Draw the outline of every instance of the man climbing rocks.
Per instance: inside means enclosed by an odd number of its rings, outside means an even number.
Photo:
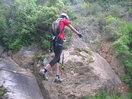
[[[66,13],[62,13],[58,19],[57,18],[56,23],[54,24],[52,24],[53,34],[53,49],[55,56],[51,62],[45,66],[44,67],[44,68],[39,71],[39,73],[42,77],[44,80],[48,80],[47,73],[52,66],[56,67],[55,68],[55,72],[56,74],[54,82],[62,82],[62,79],[60,77],[59,65],[58,62],[60,61],[60,57],[62,52],[63,47],[64,33],[64,27],[67,26],[75,33],[81,38],[83,36],[71,25],[71,21],[70,23],[69,18],[67,14]],[[58,21],[59,23],[59,31],[58,33],[54,33],[56,32],[55,29],[56,28],[55,24],[57,24]]]

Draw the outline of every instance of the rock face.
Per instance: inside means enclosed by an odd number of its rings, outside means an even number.
[[[21,67],[24,68],[28,68],[26,69],[30,68],[31,70],[34,64],[34,61],[36,54],[40,52],[41,53],[37,45],[38,44],[33,44],[30,46],[21,48],[20,51],[17,52],[12,55],[11,55],[13,60]]]
[[[76,37],[72,37],[74,38],[72,43],[67,50],[64,50],[62,55],[64,55],[64,65],[61,65],[61,76],[63,80],[63,82],[59,84],[60,83],[55,83],[53,82],[54,78],[54,68],[48,73],[49,79],[49,81],[42,81],[37,75],[34,76],[28,68],[32,69],[31,68],[34,63],[35,53],[37,53],[33,51],[28,49],[22,49],[11,57],[5,55],[5,56],[1,58],[0,63],[0,86],[2,86],[7,89],[7,92],[5,96],[10,98],[17,99],[43,99],[43,97],[46,99],[79,99],[84,96],[88,96],[92,94],[94,94],[98,91],[102,90],[108,92],[113,92],[118,89],[118,86],[121,82],[117,75],[115,73],[112,69],[109,63],[102,57],[97,53],[96,52],[92,52],[88,47],[86,43],[85,43],[80,39]],[[41,87],[45,88],[45,92],[44,90],[42,95],[42,89],[39,88],[38,83],[37,84],[38,78],[41,83]],[[54,57],[47,55],[48,56],[44,61],[48,62],[50,61],[47,61]],[[0,48],[0,53],[2,53],[4,48]],[[36,66],[36,69],[37,73],[36,74],[38,73],[38,69]],[[35,76],[36,76],[37,77],[37,81],[36,81]],[[44,93],[45,95],[47,97],[44,97]],[[46,91],[48,90],[48,94]]]
[[[114,55],[114,51],[110,41],[104,40],[103,42],[102,40],[100,47],[98,49],[99,54],[105,59],[106,59],[111,66],[112,68],[115,72],[115,73],[119,75],[124,74],[124,70],[123,65],[122,67],[119,61],[118,61]]]
[[[43,97],[36,80],[34,76],[30,71],[25,71],[27,70],[23,69],[16,64],[10,57],[7,57],[3,58],[0,62],[0,86],[4,86],[2,87],[6,88],[7,92],[5,96],[5,99],[7,98],[10,99],[43,99]]]
[[[71,46],[66,50],[64,50],[64,66],[62,71],[61,69],[61,74],[63,81],[63,83],[59,84],[57,84],[53,82],[54,78],[54,73],[52,72],[49,73],[49,81],[43,81],[43,83],[47,90],[49,91],[51,99],[79,99],[84,96],[88,96],[97,92],[98,91],[102,90],[108,92],[113,92],[118,89],[118,86],[121,82],[117,75],[114,72],[110,66],[110,65],[105,59],[95,52],[91,52],[90,50],[82,40],[77,39],[73,39],[73,42]]]
[[[33,66],[35,55],[35,51],[33,51],[27,48],[23,48],[18,52],[15,54],[10,56],[13,56],[13,58],[9,56],[7,56],[6,52],[4,53],[3,54],[4,48],[0,46],[0,86],[4,87],[7,91],[5,95],[4,94],[4,99],[47,99],[43,97],[42,93],[35,76],[33,74],[29,69],[24,69],[29,67],[31,64],[33,68]],[[3,97],[1,98],[3,99]]]
[[[30,66],[34,64],[35,52],[34,51],[22,48],[22,49],[15,54],[13,56],[13,60],[18,64],[20,64],[18,65],[24,68],[30,68],[33,66]]]
[[[92,55],[94,60],[94,62],[90,64],[94,69],[93,70],[94,73],[99,76],[101,83],[102,81],[102,87],[101,85],[102,89],[104,86],[104,88],[107,92],[111,92],[115,90],[116,89],[118,89],[118,85],[122,83],[121,82],[117,75],[115,73],[112,69],[109,63],[102,57],[98,54],[97,53],[93,53]]]

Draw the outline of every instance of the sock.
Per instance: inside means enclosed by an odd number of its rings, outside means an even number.
[[[44,70],[44,73],[48,72],[45,68]]]
[[[58,75],[55,76],[59,79],[61,77]]]

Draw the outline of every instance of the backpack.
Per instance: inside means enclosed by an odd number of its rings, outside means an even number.
[[[53,21],[52,26],[52,33],[51,38],[52,38],[50,42],[50,50],[48,51],[52,52],[54,50],[53,47],[53,42],[59,34],[60,33],[64,30],[64,29],[60,31],[60,22],[62,19],[63,18],[59,18],[55,21]]]
[[[57,20],[52,23],[52,35],[55,36],[59,36],[57,35],[63,31],[64,30],[60,31],[60,22],[62,19],[63,18],[58,18]]]

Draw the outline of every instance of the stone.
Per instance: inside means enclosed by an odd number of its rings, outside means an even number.
[[[20,64],[18,65],[24,68],[30,68],[30,66],[32,66],[34,64],[35,52],[31,50],[25,49],[21,49],[21,50],[17,52],[17,53],[13,55],[13,60],[18,64]]]
[[[43,99],[43,96],[39,87],[36,80],[34,75],[29,71],[27,71],[24,69],[23,69],[17,64],[9,57],[7,57],[3,59],[0,62],[0,86],[3,86],[7,91],[5,95],[5,97],[8,97],[8,99]]]
[[[74,44],[77,43],[79,48],[83,48],[84,47],[90,49],[86,46],[85,42],[81,41],[81,42],[81,46],[78,42],[80,42],[78,39],[74,39],[72,45],[66,50],[63,51],[65,59],[64,60],[64,70],[61,71],[61,76],[63,80],[64,81],[60,84],[54,84],[53,81],[54,77],[53,75],[49,75],[49,79],[48,83],[44,81],[43,82],[44,85],[49,92],[50,97],[52,97],[55,95],[57,95],[58,96],[54,99],[67,99],[71,98],[75,99],[79,99],[83,96],[88,96],[97,92],[100,90],[106,91],[107,92],[112,93],[117,90],[118,90],[118,87],[121,82],[121,81],[114,71],[112,69],[109,63],[101,56],[97,53],[95,52],[91,52],[91,56],[93,60],[94,61],[88,64],[87,61],[88,61],[87,57],[90,55],[88,53],[80,52],[78,52],[82,54],[79,56],[78,56],[74,54],[69,54],[71,53],[75,53],[75,51],[77,51]],[[83,63],[83,66],[80,66],[76,63],[81,62]],[[85,54],[85,58],[84,56]],[[75,40],[75,43],[74,41]]]

